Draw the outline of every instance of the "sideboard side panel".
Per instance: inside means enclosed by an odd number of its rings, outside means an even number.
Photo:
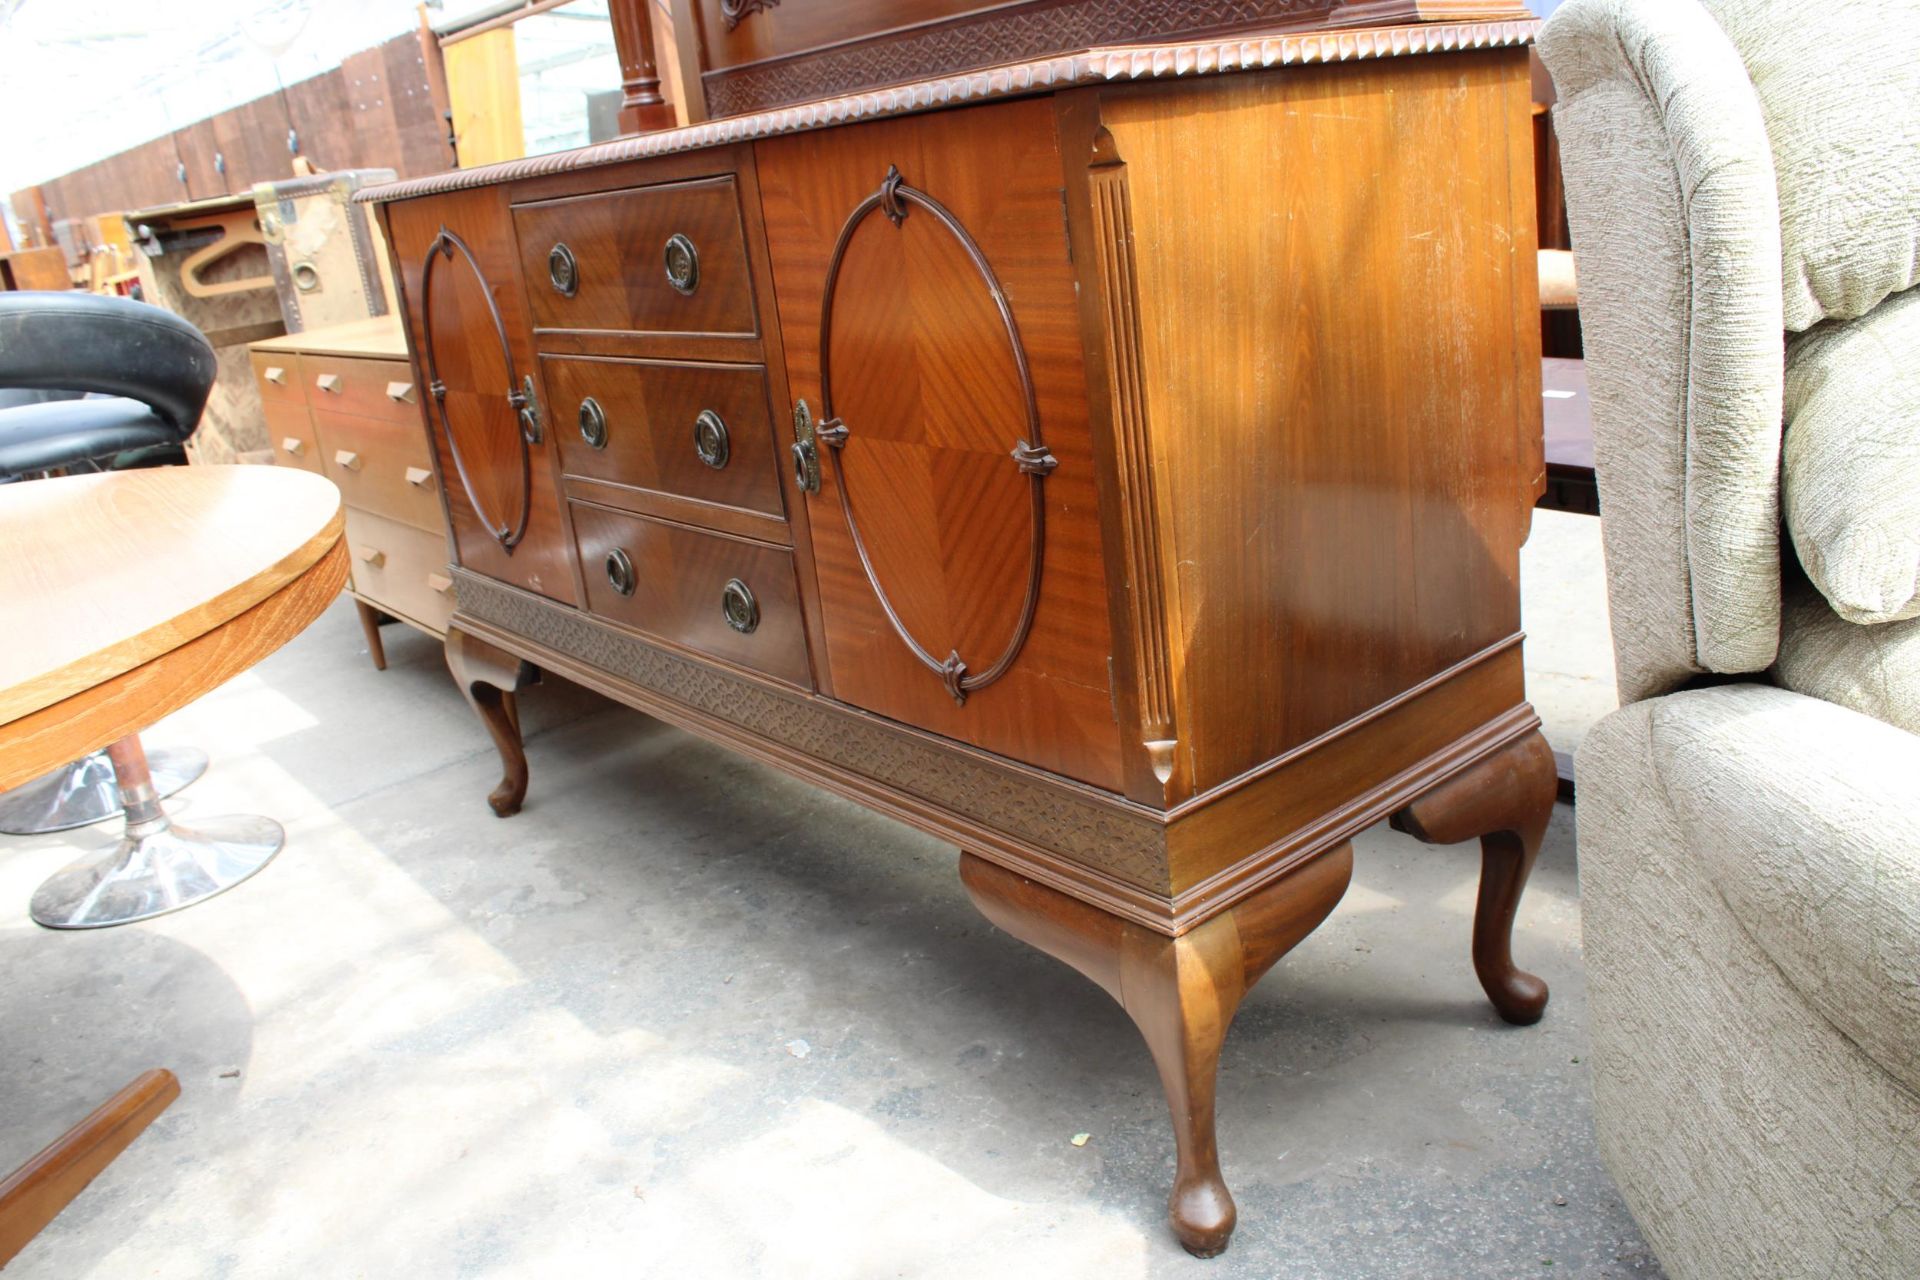
[[[1516,307],[1536,307],[1532,238],[1515,232],[1533,212],[1516,204],[1512,165],[1530,166],[1523,135],[1510,135],[1511,87],[1527,78],[1526,52],[1502,50],[1284,70],[1181,85],[1119,89],[1104,95],[1099,110],[1128,176],[1142,323],[1142,379],[1167,501],[1181,621],[1173,632],[1182,679],[1181,735],[1199,793],[1308,742],[1519,631],[1518,561],[1537,475],[1523,443],[1539,434],[1538,382],[1519,371],[1535,356],[1515,351]],[[1506,709],[1486,706],[1460,732]]]

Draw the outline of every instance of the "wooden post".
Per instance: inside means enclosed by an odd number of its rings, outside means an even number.
[[[619,123],[623,134],[645,133],[675,127],[676,119],[672,106],[661,93],[649,0],[610,0],[609,9],[622,77],[623,97],[619,115]]]

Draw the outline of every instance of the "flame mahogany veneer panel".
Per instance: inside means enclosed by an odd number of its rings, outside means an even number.
[[[581,602],[571,534],[560,498],[550,402],[542,391],[535,396],[545,422],[542,442],[532,447],[524,475],[519,453],[520,423],[507,401],[508,365],[486,299],[498,308],[515,379],[538,375],[505,188],[493,187],[455,193],[434,200],[399,203],[383,207],[401,293],[420,404],[429,423],[435,420],[424,342],[425,307],[431,305],[437,372],[447,388],[445,409],[477,496],[490,519],[512,523],[523,501],[530,504],[524,536],[509,552],[493,537],[464,490],[446,433],[435,426],[432,432],[440,483],[460,565],[572,605]],[[481,267],[477,277],[459,253],[435,266],[431,303],[422,287],[426,254],[443,227],[462,238]]]
[[[1044,481],[1045,533],[1039,601],[1026,642],[1007,675],[956,703],[940,679],[907,650],[883,610],[839,509],[843,481],[877,578],[910,634],[938,660],[955,651],[975,673],[989,667],[1017,629],[1029,577],[1030,483],[1010,454],[1029,432],[1021,377],[988,284],[957,239],[927,208],[911,207],[898,227],[882,212],[865,217],[850,238],[835,289],[831,332],[832,410],[850,430],[839,456],[822,458],[821,492],[809,500],[831,679],[836,696],[857,706],[1109,789],[1121,788],[1120,744],[1109,689],[1110,635],[1083,361],[1051,103],[1036,99],[772,140],[758,145],[757,160],[791,394],[825,415],[821,381],[821,311],[830,262],[843,226],[895,165],[907,183],[939,201],[976,242],[1008,299],[1030,370],[1044,440],[1059,465]]]

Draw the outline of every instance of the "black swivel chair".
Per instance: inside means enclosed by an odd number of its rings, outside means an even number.
[[[196,427],[216,376],[215,352],[195,326],[167,311],[131,300],[80,293],[0,292],[0,484],[63,471],[83,471],[184,461],[183,445]],[[108,751],[101,751],[0,796],[0,833],[37,834],[89,825],[123,812],[121,785]],[[207,755],[192,748],[170,748],[145,757],[136,738],[118,747],[123,757],[145,759],[156,799],[174,793],[204,773]]]

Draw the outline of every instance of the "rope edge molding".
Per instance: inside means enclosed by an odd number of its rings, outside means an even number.
[[[365,188],[354,193],[355,202],[388,202],[585,169],[859,121],[1102,82],[1113,83],[1223,74],[1296,65],[1377,59],[1473,49],[1522,46],[1533,42],[1541,23],[1530,19],[1279,34],[1247,39],[1101,49],[994,68],[626,138],[583,148]]]

